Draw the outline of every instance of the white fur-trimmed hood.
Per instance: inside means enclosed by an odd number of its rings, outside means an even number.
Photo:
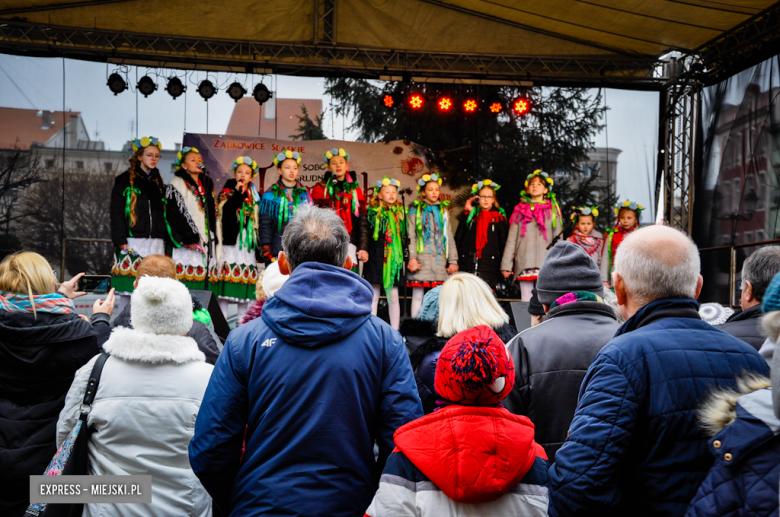
[[[771,387],[771,383],[768,378],[754,374],[748,374],[737,378],[737,384],[736,389],[726,389],[713,392],[707,399],[700,409],[699,418],[702,427],[708,436],[712,437],[736,420],[737,412],[736,413],[737,400],[742,396],[764,388]]]
[[[181,364],[191,362],[205,362],[205,355],[199,349],[195,340],[186,336],[164,335],[151,334],[128,328],[116,327],[103,347],[106,352],[115,357],[129,361],[141,362],[154,364],[167,363]]]

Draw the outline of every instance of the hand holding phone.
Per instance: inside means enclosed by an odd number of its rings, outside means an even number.
[[[111,277],[108,275],[85,275],[79,278],[78,285],[79,290],[88,293],[98,293],[102,294],[110,292],[111,286]]]

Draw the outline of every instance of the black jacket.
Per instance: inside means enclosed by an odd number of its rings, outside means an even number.
[[[273,193],[272,186],[262,195],[259,220],[258,239],[258,247],[262,253],[262,246],[270,246],[274,257],[278,257],[279,252],[282,251],[282,237],[287,226],[291,218],[282,221],[280,230],[279,226],[278,215],[279,204]],[[304,194],[306,198],[306,204],[311,204],[311,195],[307,188],[301,195],[301,203],[303,203]],[[284,187],[281,179],[275,184]],[[306,189],[302,184],[298,184],[302,188]],[[275,204],[275,208],[271,207]]]
[[[183,200],[175,187],[169,185],[166,192],[167,202],[167,218],[174,239],[179,245],[194,244],[199,244],[201,240],[199,233],[192,228],[189,222],[191,217],[179,202]],[[204,202],[205,214],[210,238],[213,242],[217,242],[216,231],[216,209],[213,180],[206,174],[201,174],[200,178],[206,194],[201,198]],[[189,174],[181,169],[175,172],[175,176],[182,178],[192,192],[198,192],[198,187]]]
[[[399,332],[404,339],[407,348],[407,352],[411,358],[420,347],[433,337],[435,337],[437,330],[437,321],[427,321],[416,318],[405,318],[401,320],[399,327]]]
[[[218,197],[220,201],[225,197],[227,198],[222,207],[222,244],[231,246],[236,244],[240,233],[240,229],[239,218],[244,199],[252,195],[248,189],[243,195],[236,187],[236,179],[230,179],[225,184]],[[253,207],[245,216],[244,225],[254,232],[252,217]],[[257,234],[255,234],[253,240],[256,257],[259,261],[260,255],[257,244],[258,244]],[[247,203],[251,206],[251,200]]]
[[[535,441],[545,448],[550,463],[554,462],[555,454],[565,440],[577,406],[580,387],[593,359],[605,344],[612,339],[620,326],[612,309],[604,303],[589,301],[581,301],[552,308],[541,324],[523,331],[508,343],[508,350],[514,360],[515,376],[515,386],[503,403],[511,413],[528,416],[536,427]]]
[[[130,228],[126,215],[127,199],[125,192],[130,186],[130,171],[128,170],[116,177],[110,200],[111,237],[113,244],[117,247],[127,244],[127,237],[144,238],[158,238],[168,241],[167,230],[165,220],[165,186],[159,172],[155,167],[148,176],[137,167],[134,182],[134,187],[140,190],[140,194],[136,194],[135,212],[136,216],[136,224]]]
[[[417,349],[410,357],[420,398],[423,405],[424,414],[430,414],[436,407],[437,395],[435,391],[435,380],[436,366],[440,353],[450,338],[439,337],[434,335]],[[510,324],[505,324],[500,328],[495,330],[500,339],[506,343],[517,335],[515,328]]]
[[[368,226],[367,221],[363,214],[366,210],[368,200],[365,200],[361,205],[358,216],[350,215],[352,222],[352,229],[350,237],[350,243],[356,246],[357,250],[365,250],[368,243]],[[335,201],[333,198],[325,198],[325,184],[332,173],[326,172],[322,181],[314,186],[310,193],[313,203],[320,208],[325,208],[334,209]],[[357,173],[353,171],[349,171],[349,175],[353,178],[357,178]],[[333,182],[337,184],[341,183],[337,181]]]
[[[488,240],[482,251],[482,257],[476,262],[476,247],[477,217],[473,218],[470,224],[466,225],[467,217],[464,213],[458,216],[459,223],[454,238],[459,256],[458,261],[459,271],[473,273],[480,277],[494,289],[501,278],[500,265],[508,235],[509,226],[506,217],[490,224],[488,230]],[[491,212],[497,211],[491,208]]]
[[[29,502],[29,475],[42,475],[56,451],[56,424],[76,371],[100,352],[95,330],[91,324],[74,313],[64,315],[38,312],[37,317],[30,313],[14,313],[0,310],[0,516],[15,517],[23,515]]]
[[[193,338],[196,342],[200,351],[204,353],[207,363],[214,365],[221,352],[213,336],[206,325],[199,321],[193,320],[192,326],[185,336]],[[131,303],[128,303],[123,310],[111,323],[111,328],[119,327],[132,328],[131,319]]]
[[[363,276],[365,280],[372,284],[383,286],[384,251],[385,241],[385,235],[380,233],[375,241],[373,235],[374,230],[371,225],[368,218],[371,213],[368,211],[363,217],[363,224],[366,229],[366,240],[363,247],[358,247],[358,250],[365,250],[368,254],[368,261],[364,263],[363,270]],[[405,284],[405,269],[403,266],[400,271],[400,276],[394,280],[393,286],[399,286]],[[399,230],[403,232],[406,226],[406,222],[402,222],[399,226]],[[403,250],[405,246],[404,237],[402,232],[401,242]],[[402,206],[399,200],[397,205]]]
[[[762,335],[760,325],[760,320],[763,315],[761,305],[757,305],[739,313],[733,315],[724,323],[716,327],[721,330],[747,343],[757,350],[761,348],[766,338]]]

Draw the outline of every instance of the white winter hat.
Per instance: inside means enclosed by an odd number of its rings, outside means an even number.
[[[134,329],[145,333],[183,336],[191,329],[193,319],[192,299],[188,290],[183,284],[176,280],[167,278],[145,276],[140,279],[131,297],[131,323]]]
[[[273,262],[266,267],[262,280],[262,286],[264,293],[265,291],[266,299],[272,297],[276,291],[278,291],[289,277],[289,275],[284,275],[280,272],[278,262]]]

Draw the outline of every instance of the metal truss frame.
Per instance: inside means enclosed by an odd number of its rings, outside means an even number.
[[[351,47],[334,43],[337,10],[335,0],[318,0],[315,21],[317,42],[308,43],[275,43],[168,36],[33,24],[15,20],[0,19],[0,52],[22,55],[56,56],[97,61],[177,68],[240,71],[250,73],[274,73],[294,75],[351,77],[377,79],[381,76],[413,76],[418,77],[504,81],[511,83],[518,81],[532,81],[538,84],[568,84],[580,86],[601,86],[609,84],[626,88],[660,90],[665,79],[657,73],[661,63],[653,57],[595,56],[573,57],[552,57],[421,52]]]
[[[696,150],[697,126],[700,113],[700,100],[701,84],[695,81],[671,84],[663,95],[665,106],[660,131],[662,137],[659,164],[663,179],[664,219],[669,225],[690,235],[692,233],[694,193],[694,163]]]

